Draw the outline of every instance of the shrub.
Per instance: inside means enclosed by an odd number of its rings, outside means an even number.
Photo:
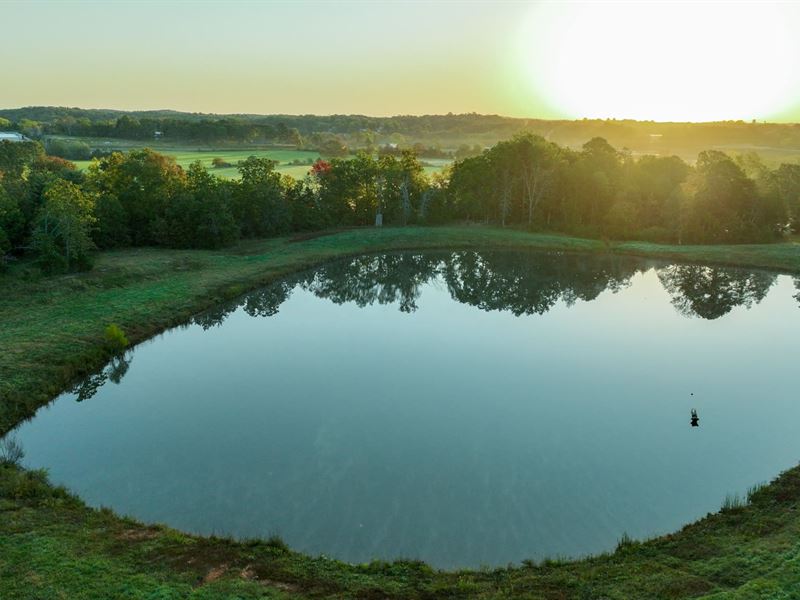
[[[220,157],[216,157],[212,159],[212,166],[215,168],[227,168],[233,166],[231,163]]]
[[[6,263],[6,255],[10,248],[10,243],[6,234],[2,227],[0,227],[0,273],[4,270]]]
[[[58,139],[51,139],[46,142],[46,150],[49,155],[71,160],[89,160],[92,156],[92,152],[90,146],[83,141]]]
[[[639,543],[627,534],[627,532],[623,532],[622,536],[618,541],[616,550],[619,552],[637,546]]]
[[[735,511],[743,508],[747,506],[748,500],[742,498],[737,494],[727,494],[721,506],[721,512],[726,512]]]
[[[24,457],[24,451],[22,447],[13,436],[8,436],[1,440],[0,441],[0,464],[8,464],[18,466]]]
[[[120,353],[130,344],[122,329],[116,324],[113,323],[108,325],[105,329],[104,335],[107,348],[114,353]]]
[[[280,536],[276,534],[272,534],[265,542],[266,546],[278,552],[283,553],[287,553],[290,551],[289,547],[285,542]]]
[[[767,484],[765,482],[761,482],[752,486],[748,488],[746,498],[746,502],[748,505],[759,499],[762,495],[762,491],[767,488]]]

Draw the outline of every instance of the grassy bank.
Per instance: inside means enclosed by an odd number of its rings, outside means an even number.
[[[685,597],[790,598],[800,589],[800,469],[794,469],[755,495],[750,506],[735,508],[710,517],[676,534],[644,544],[625,544],[615,554],[582,561],[475,572],[441,573],[413,561],[356,566],[295,554],[276,541],[245,543],[189,536],[166,528],[145,526],[84,506],[80,501],[49,485],[38,474],[0,467],[0,598],[215,598],[219,597],[508,598],[681,598]],[[323,235],[249,242],[224,251],[132,250],[100,254],[93,272],[44,279],[24,264],[15,265],[0,281],[0,433],[5,432],[65,388],[70,381],[104,364],[103,330],[108,323],[119,323],[133,342],[141,341],[201,310],[289,273],[335,257],[375,251],[414,248],[518,247],[626,254],[767,268],[800,274],[800,243],[725,247],[688,247],[635,243],[606,244],[600,241],[477,227],[359,229]]]

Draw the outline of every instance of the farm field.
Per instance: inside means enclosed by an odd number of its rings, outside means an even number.
[[[186,168],[194,162],[199,161],[216,176],[227,178],[238,178],[236,163],[250,156],[256,156],[260,158],[268,158],[277,162],[277,171],[297,179],[302,179],[308,172],[312,163],[321,157],[317,151],[255,146],[251,148],[201,148],[195,145],[182,145],[159,141],[151,143],[132,140],[77,138],[60,138],[86,142],[92,148],[105,148],[124,151],[147,147],[165,155],[174,157],[181,167]],[[427,175],[439,173],[453,161],[446,159],[431,159],[421,158],[421,162]],[[72,161],[79,170],[86,170],[91,163],[89,159]],[[215,168],[212,164],[213,158],[220,158],[232,165],[229,167]]]
[[[143,147],[149,147],[163,154],[174,157],[181,167],[186,168],[194,162],[199,161],[207,168],[217,176],[228,178],[235,178],[239,176],[235,166],[237,162],[252,156],[274,160],[278,162],[277,170],[283,174],[289,175],[297,179],[302,179],[307,173],[312,163],[319,158],[319,153],[312,151],[289,149],[265,149],[261,148],[245,149],[213,149],[203,150],[189,147],[171,146],[163,146],[159,144],[117,144],[108,147],[123,150],[127,150]],[[213,167],[212,162],[214,158],[220,158],[233,166],[220,168]],[[80,170],[86,170],[92,162],[88,161],[73,161]]]

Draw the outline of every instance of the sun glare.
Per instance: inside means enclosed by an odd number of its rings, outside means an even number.
[[[800,44],[792,28],[799,22],[800,4],[726,4],[677,2],[673,3],[544,3],[534,8],[520,31],[518,56],[533,92],[566,117],[574,118],[627,118],[663,121],[705,121],[733,119],[768,119],[776,117],[796,100],[800,87]]]

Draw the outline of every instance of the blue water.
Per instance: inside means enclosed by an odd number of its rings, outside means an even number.
[[[800,327],[796,283],[788,276],[731,269],[674,265],[636,259],[522,252],[393,253],[340,261],[288,279],[141,344],[74,391],[66,393],[14,432],[26,451],[26,467],[47,467],[54,482],[66,485],[92,505],[194,532],[250,537],[279,534],[295,549],[357,562],[378,558],[420,558],[442,568],[500,564],[550,556],[576,556],[613,549],[623,533],[639,538],[666,533],[718,509],[727,494],[739,494],[797,464],[800,454],[797,352]],[[690,409],[698,409],[700,427],[689,426]]]

